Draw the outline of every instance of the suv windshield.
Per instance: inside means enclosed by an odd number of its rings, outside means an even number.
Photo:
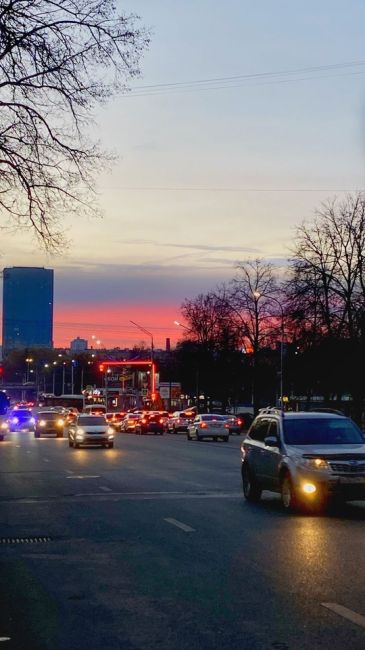
[[[284,420],[284,434],[285,442],[290,445],[325,445],[364,444],[364,439],[360,431],[353,422],[345,418],[320,418],[316,419],[308,418],[300,418],[296,419]]]
[[[78,418],[78,425],[83,426],[95,426],[106,425],[106,422],[105,417],[91,416],[87,416],[83,417]]]

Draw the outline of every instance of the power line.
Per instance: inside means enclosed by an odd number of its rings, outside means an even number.
[[[315,192],[323,193],[342,192],[355,193],[364,191],[358,188],[261,188],[227,187],[209,187],[179,186],[125,186],[117,187],[117,186],[105,188],[114,191],[155,191],[178,192],[207,192],[256,193],[317,193]]]
[[[283,71],[258,73],[200,80],[194,80],[183,82],[175,82],[142,86],[138,86],[130,90],[128,94],[123,95],[123,98],[134,97],[139,97],[180,93],[193,93],[211,90],[217,90],[241,87],[249,83],[249,86],[279,84],[320,79],[334,78],[344,76],[350,76],[364,74],[365,70],[360,70],[353,72],[349,70],[354,67],[361,67],[365,66],[365,61],[355,61],[344,63],[334,64],[326,66],[321,66]],[[338,70],[347,70],[340,74],[317,74],[323,72],[335,72]],[[306,76],[295,76],[299,73]]]

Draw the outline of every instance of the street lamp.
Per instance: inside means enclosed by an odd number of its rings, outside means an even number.
[[[282,412],[283,410],[283,351],[284,329],[284,311],[280,301],[276,298],[260,292],[257,290],[252,293],[254,297],[257,302],[261,297],[265,297],[268,300],[274,301],[279,307],[281,315],[281,334],[280,357],[280,404]]]
[[[26,358],[25,360],[27,364],[27,370],[26,377],[26,381],[29,382],[30,366],[31,363],[33,363],[33,358]]]
[[[155,398],[154,396],[155,388],[155,379],[154,356],[154,343],[153,334],[149,331],[134,321],[130,320],[131,323],[140,330],[149,336],[151,340],[151,377],[150,386],[151,398],[151,402],[153,402]]]

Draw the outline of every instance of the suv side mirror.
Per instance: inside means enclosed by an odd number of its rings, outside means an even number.
[[[280,446],[280,442],[277,436],[269,436],[264,439],[264,444],[269,447],[278,447]]]

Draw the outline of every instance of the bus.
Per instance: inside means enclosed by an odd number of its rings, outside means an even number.
[[[44,407],[55,407],[76,408],[79,412],[83,412],[85,401],[84,395],[64,395],[56,396],[53,394],[40,394],[38,400],[38,406],[43,408]]]

